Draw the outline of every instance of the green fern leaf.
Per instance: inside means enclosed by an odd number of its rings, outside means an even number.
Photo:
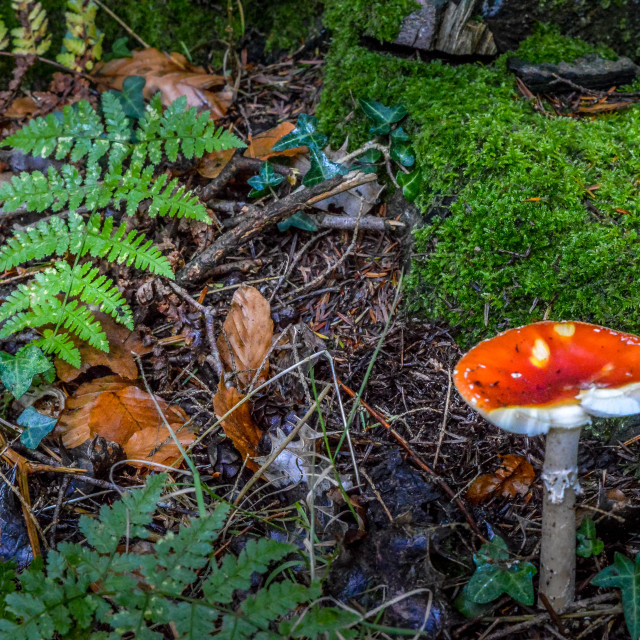
[[[269,539],[261,539],[259,540],[250,540],[237,558],[230,556],[225,556],[219,568],[204,582],[203,589],[208,602],[226,604],[231,602],[234,591],[239,589],[244,590],[250,588],[252,572],[263,573],[267,570],[269,564],[278,560],[295,551],[295,546]]]
[[[69,334],[65,332],[55,332],[50,329],[44,329],[42,338],[31,343],[41,348],[43,352],[55,355],[75,368],[80,368],[81,364],[81,357],[79,349],[75,346]]]
[[[49,157],[55,151],[55,158],[61,160],[71,153],[71,160],[75,162],[88,155],[94,163],[109,150],[109,140],[102,140],[105,134],[104,127],[97,113],[87,101],[83,100],[73,105],[64,107],[60,119],[53,114],[33,119],[24,127],[6,138],[4,143],[36,156]]]
[[[146,539],[149,533],[146,528],[152,521],[153,513],[160,498],[167,474],[159,474],[148,478],[144,488],[129,492],[111,506],[101,506],[99,518],[80,518],[79,527],[82,533],[86,536],[87,542],[101,554],[111,554],[115,552],[123,536],[135,537]]]
[[[122,223],[113,233],[113,218],[107,218],[101,228],[99,214],[93,214],[87,225],[87,235],[81,255],[89,254],[95,257],[106,257],[109,261],[133,265],[139,269],[144,270],[173,279],[174,275],[170,263],[153,244],[150,240],[145,242],[145,236],[132,231],[125,236],[126,230],[126,223]]]
[[[183,187],[179,187],[176,178],[165,186],[167,177],[164,173],[156,179],[147,193],[151,198],[148,215],[152,217],[158,216],[168,216],[182,218],[196,219],[210,224],[211,220],[207,213],[205,208],[194,195]]]
[[[79,304],[77,300],[70,300],[64,303],[54,297],[45,299],[42,304],[31,304],[31,310],[18,313],[7,320],[0,331],[0,338],[5,338],[27,328],[37,328],[49,324],[62,326],[78,336],[82,340],[94,347],[108,353],[109,347],[107,338],[99,323],[87,307]]]
[[[36,225],[19,232],[5,243],[0,249],[0,270],[7,270],[31,260],[40,260],[52,255],[63,256],[69,248],[70,235],[65,221],[55,216],[47,220],[42,220]]]
[[[319,597],[323,591],[316,583],[310,587],[288,581],[272,583],[269,587],[262,589],[256,594],[247,598],[242,604],[241,609],[244,618],[260,629],[264,630],[268,629],[270,623],[280,618],[303,602]]]
[[[186,109],[187,105],[186,96],[181,96],[162,112],[161,98],[157,94],[148,106],[145,115],[139,122],[136,136],[139,141],[135,154],[138,162],[143,162],[147,154],[152,163],[158,164],[162,157],[162,149],[170,161],[175,161],[180,150],[186,158],[200,157],[207,152],[246,146],[238,137],[221,128],[216,129],[214,122],[209,117],[209,112],[205,111],[198,115],[195,108]]]
[[[133,331],[133,320],[131,311],[112,280],[103,275],[89,263],[72,267],[65,261],[61,261],[37,274],[28,285],[21,284],[11,293],[0,307],[0,322],[5,321],[12,316],[33,306],[46,306],[49,299],[62,293],[72,297],[78,297],[85,303],[98,306],[99,310],[111,315]]]

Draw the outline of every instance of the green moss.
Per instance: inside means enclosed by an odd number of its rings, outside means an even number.
[[[324,24],[334,31],[334,36],[342,40],[346,39],[354,42],[360,34],[366,34],[374,37],[381,41],[393,41],[398,34],[403,18],[420,7],[419,3],[414,0],[325,0],[325,7]]]
[[[640,330],[640,182],[640,111],[637,107],[609,116],[581,120],[540,115],[519,94],[502,58],[488,68],[478,64],[454,66],[395,58],[356,46],[346,40],[338,41],[329,56],[325,87],[318,114],[326,131],[332,133],[334,145],[350,134],[353,147],[367,139],[367,124],[359,113],[345,125],[346,116],[354,109],[353,98],[370,98],[390,104],[402,103],[410,110],[407,128],[413,136],[424,188],[418,202],[428,214],[426,226],[416,233],[417,251],[426,255],[414,264],[407,293],[413,309],[420,309],[430,318],[459,327],[463,344],[502,329],[544,318],[594,321],[634,332]],[[524,50],[535,48],[532,41],[525,43]]]
[[[184,53],[186,49],[190,51],[199,47],[200,54],[206,56],[208,52],[206,45],[213,43],[217,35],[222,32],[226,23],[226,12],[209,7],[201,6],[191,0],[112,0],[107,4],[113,12],[150,46],[166,51],[178,51]],[[109,50],[110,46],[117,38],[128,37],[130,46],[135,48],[139,46],[119,24],[103,11],[99,11],[97,17],[98,26],[105,34],[105,51]]]
[[[518,56],[527,61],[534,63],[551,63],[556,64],[563,61],[570,62],[586,54],[591,54],[595,53],[606,59],[616,60],[618,56],[614,51],[607,47],[603,46],[596,47],[580,39],[563,36],[557,26],[538,22],[531,37],[524,41],[519,47]]]

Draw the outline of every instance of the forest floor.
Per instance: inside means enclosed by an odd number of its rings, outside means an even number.
[[[588,582],[606,563],[604,556],[578,559],[576,606],[563,619],[503,597],[475,618],[464,619],[453,603],[473,572],[473,554],[496,533],[506,539],[515,558],[537,563],[542,496],[543,439],[507,435],[486,423],[459,398],[451,375],[461,352],[449,327],[415,318],[403,306],[402,279],[411,262],[413,217],[403,214],[411,205],[393,199],[389,182],[366,215],[401,222],[397,227],[376,229],[333,228],[276,230],[273,226],[237,246],[204,284],[185,283],[175,288],[122,267],[111,268],[111,274],[134,309],[144,376],[157,397],[184,410],[203,438],[193,449],[193,459],[210,490],[234,500],[253,474],[220,425],[212,402],[219,383],[207,357],[206,318],[211,318],[218,333],[240,286],[251,285],[268,301],[276,334],[267,355],[272,382],[252,395],[251,417],[260,431],[277,443],[314,405],[313,396],[329,386],[322,404],[322,420],[308,419],[313,432],[328,434],[319,444],[308,432],[300,445],[308,457],[313,447],[320,460],[312,472],[323,473],[325,464],[338,470],[345,492],[341,494],[305,474],[300,482],[281,488],[256,482],[241,503],[245,512],[238,536],[269,533],[264,517],[291,524],[296,502],[313,503],[318,513],[318,555],[324,546],[335,554],[326,563],[325,593],[365,611],[386,603],[384,625],[404,630],[424,629],[422,637],[485,640],[525,638],[626,639],[618,592],[600,592]],[[79,480],[58,472],[29,474],[31,505],[49,545],[82,539],[76,524],[81,513],[93,513],[118,495],[112,483],[121,488],[140,485],[149,468],[112,464],[109,454],[102,461],[86,442],[81,454],[65,447],[56,434],[36,453],[14,442],[13,448],[26,459],[68,467],[90,458],[94,471]],[[640,464],[632,425],[608,438],[586,431],[581,447],[579,476],[583,489],[578,505],[578,518],[591,517],[610,560],[615,551],[635,555],[632,533],[640,525],[638,471]],[[322,89],[323,52],[307,49],[269,64],[247,63],[227,113],[218,121],[247,141],[285,121],[294,123],[300,114],[312,114]],[[179,268],[212,242],[216,232],[200,224],[155,221],[144,228]],[[237,167],[216,177],[209,203],[223,231],[248,199],[247,179],[257,173],[256,164],[238,162]],[[483,474],[495,475],[504,460],[501,456],[518,456],[532,464],[536,476],[499,495],[503,485],[474,504],[467,497],[468,488]],[[55,385],[71,398],[81,385],[117,371],[105,361]],[[28,544],[27,529],[17,526],[13,537],[2,540],[4,554],[19,558]],[[187,161],[172,173],[190,188],[205,189],[208,182]],[[35,220],[33,216],[15,215],[0,217],[0,233],[8,239],[15,226]],[[21,509],[5,492],[4,521],[22,519]],[[187,498],[169,512],[176,520],[195,513],[195,503]],[[23,168],[15,155],[3,155],[5,180]],[[0,281],[4,292],[28,272],[9,272]],[[318,358],[275,379],[276,375],[324,350],[328,356]],[[24,118],[5,118],[5,134],[28,121]],[[263,435],[254,453],[269,455],[269,438]],[[14,421],[17,408],[9,406],[4,417]],[[393,636],[391,631],[378,631],[378,637]],[[9,478],[15,465],[4,466]]]

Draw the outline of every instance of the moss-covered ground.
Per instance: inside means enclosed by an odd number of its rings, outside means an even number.
[[[318,111],[321,123],[337,144],[349,133],[352,147],[368,138],[366,121],[354,106],[353,98],[367,98],[390,104],[403,103],[409,111],[408,129],[413,136],[423,186],[417,202],[425,213],[425,226],[416,232],[416,258],[409,279],[409,299],[414,309],[459,328],[463,345],[501,329],[545,318],[591,321],[638,332],[640,327],[640,108],[636,107],[615,114],[583,119],[544,116],[518,93],[504,55],[489,66],[470,64],[455,66],[404,59],[368,50],[358,44],[359,20],[343,10],[340,2],[329,3],[326,19],[335,37],[328,61],[324,93]],[[593,51],[591,46],[542,29],[523,44],[519,53],[530,59],[555,62]],[[356,116],[346,119],[355,108]]]

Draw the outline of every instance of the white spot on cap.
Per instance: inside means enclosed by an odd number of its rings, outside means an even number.
[[[575,332],[575,324],[568,322],[564,323],[558,323],[554,325],[554,331],[558,334],[565,337],[571,337]]]
[[[513,372],[512,374],[511,372],[511,377],[516,378],[516,379],[522,377],[522,374],[518,372]]]
[[[542,368],[546,366],[550,355],[550,349],[546,342],[542,338],[537,338],[531,351],[532,355],[529,359],[532,364],[538,368]]]

